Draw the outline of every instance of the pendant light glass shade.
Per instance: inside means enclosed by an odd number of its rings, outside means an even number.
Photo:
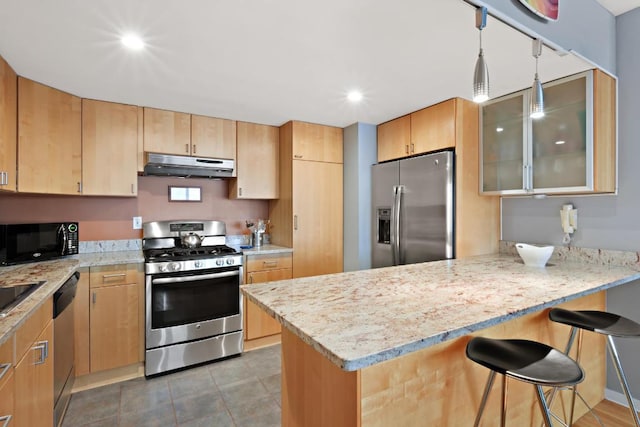
[[[477,103],[481,103],[489,99],[489,79],[488,68],[484,58],[483,51],[484,50],[480,49],[477,61],[475,67],[473,85],[473,101]]]
[[[489,76],[487,64],[486,64],[482,47],[482,30],[486,25],[487,11],[487,7],[481,7],[476,10],[476,26],[479,31],[479,52],[474,71],[473,88],[473,101],[477,103],[481,103],[489,99]]]

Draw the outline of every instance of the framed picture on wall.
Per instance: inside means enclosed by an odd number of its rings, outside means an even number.
[[[534,13],[539,16],[545,19],[555,21],[558,19],[558,13],[559,7],[558,7],[560,0],[519,0],[521,3]]]

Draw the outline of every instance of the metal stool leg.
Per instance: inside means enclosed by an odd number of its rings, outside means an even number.
[[[552,427],[553,425],[551,421],[551,417],[549,409],[541,386],[536,384],[537,397],[539,402],[543,417],[543,419],[547,427]]]
[[[478,427],[483,413],[495,378],[496,372],[494,371],[490,371],[488,379],[485,388],[481,402],[476,418],[474,425],[474,427]]]
[[[507,397],[507,378],[504,374],[502,377],[502,393],[501,422],[501,427],[505,427],[506,425],[506,419]]]
[[[611,357],[613,360],[617,375],[629,404],[629,408],[632,414],[636,427],[640,427],[640,422],[637,411],[633,402],[633,399],[630,393],[628,383],[626,377],[622,368],[618,353],[615,344],[611,335],[607,335],[608,345],[609,350]]]

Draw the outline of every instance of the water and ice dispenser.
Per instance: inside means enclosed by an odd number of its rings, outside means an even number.
[[[377,242],[383,244],[390,244],[391,216],[391,207],[384,207],[382,208],[377,208]]]

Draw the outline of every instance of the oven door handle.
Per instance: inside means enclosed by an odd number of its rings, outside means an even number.
[[[239,270],[233,271],[208,274],[192,276],[187,276],[164,278],[158,278],[152,279],[152,284],[161,284],[176,283],[187,282],[219,278],[235,276],[239,276],[240,274]]]

